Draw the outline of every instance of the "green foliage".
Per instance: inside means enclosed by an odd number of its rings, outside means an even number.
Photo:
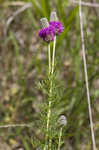
[[[60,114],[61,110],[61,106],[63,95],[64,89],[63,91],[63,86],[60,80],[59,82],[58,79],[56,77],[57,73],[56,73],[54,74],[50,77],[49,77],[45,80],[43,80],[40,84],[40,81],[37,85],[37,87],[43,92],[44,96],[43,102],[40,106],[40,111],[41,109],[40,113],[41,123],[40,121],[41,134],[43,133],[44,137],[47,133],[46,134],[46,130],[47,114],[48,108],[49,110],[48,105],[50,99],[52,103],[51,106],[51,110],[52,114],[51,112],[50,124],[50,128],[48,133],[48,137],[54,141],[52,149],[57,149],[58,137],[59,132],[58,134],[59,127],[58,122],[58,118],[61,113]],[[50,82],[54,83],[53,84],[51,96],[49,92],[50,88]],[[44,143],[44,139],[42,142],[43,142],[42,144]],[[60,111],[60,112],[58,111],[59,109]],[[37,146],[39,146],[38,144]]]

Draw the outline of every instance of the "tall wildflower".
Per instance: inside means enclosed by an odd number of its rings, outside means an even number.
[[[48,54],[49,70],[49,79],[50,83],[49,94],[49,99],[48,106],[47,115],[46,130],[45,143],[44,150],[46,150],[46,149],[48,145],[48,149],[51,150],[52,144],[52,140],[50,136],[49,138],[49,130],[51,129],[50,124],[51,115],[52,103],[53,87],[53,81],[52,79],[54,71],[55,57],[56,40],[56,35],[60,35],[61,33],[62,31],[63,33],[64,28],[61,22],[58,21],[58,18],[56,12],[51,12],[50,19],[50,20],[49,24],[47,18],[43,18],[40,20],[42,29],[41,29],[39,33],[39,37],[43,39],[44,41],[48,43]],[[52,41],[53,41],[53,46],[52,57],[51,59],[50,43]]]

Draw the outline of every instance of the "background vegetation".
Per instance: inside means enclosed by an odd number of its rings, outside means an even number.
[[[56,62],[57,78],[62,87],[62,94],[60,90],[59,96],[61,97],[61,103],[57,104],[58,108],[54,111],[60,111],[57,113],[66,115],[68,124],[64,130],[63,141],[64,139],[63,150],[91,150],[92,147],[91,142],[90,127],[89,122],[87,100],[85,86],[85,82],[83,70],[83,66],[81,50],[80,31],[79,19],[78,6],[65,0],[45,0],[19,0],[21,1],[13,0],[0,0],[0,125],[11,124],[31,123],[31,127],[1,128],[0,131],[0,150],[35,150],[44,137],[40,129],[40,113],[44,108],[43,104],[45,99],[44,92],[38,88],[38,83],[46,79],[48,63],[47,60],[47,49],[46,44],[44,44],[38,36],[38,32],[40,29],[40,25],[39,21],[41,17],[49,17],[50,12],[54,10],[57,11],[59,18],[63,23],[65,28],[64,33],[57,39],[56,54]],[[89,82],[91,97],[91,101],[93,113],[94,123],[94,129],[96,138],[97,148],[99,148],[99,104],[98,100],[99,96],[99,13],[97,8],[93,8],[83,7],[84,25],[84,29],[88,70]],[[27,9],[23,12],[16,16],[9,26],[7,28],[7,21],[14,13],[17,10],[22,6],[16,4],[12,5],[13,2],[23,2],[21,3],[31,2],[33,6]]]

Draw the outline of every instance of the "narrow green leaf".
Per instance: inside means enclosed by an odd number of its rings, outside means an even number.
[[[49,17],[50,11],[50,9],[49,0],[40,0],[40,2],[43,14],[44,17]]]

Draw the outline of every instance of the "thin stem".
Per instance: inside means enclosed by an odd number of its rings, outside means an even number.
[[[9,124],[7,125],[0,125],[0,128],[5,128],[18,127],[31,127],[31,124]]]
[[[85,48],[84,39],[83,24],[82,11],[81,4],[81,0],[79,0],[79,9],[80,23],[81,36],[82,46],[82,53],[83,57],[84,69],[85,76],[86,88],[87,93],[88,107],[89,115],[91,130],[91,134],[93,146],[93,150],[96,150],[96,145],[94,131],[93,124],[92,113],[91,104],[90,100],[91,102],[90,97],[89,89],[88,80],[87,65],[86,61]]]
[[[47,135],[48,133],[49,127],[49,123],[51,111],[50,107],[51,109],[51,101],[49,101],[48,109],[47,120]],[[50,47],[50,43],[48,46],[48,52],[49,64],[49,76],[51,72],[51,56]],[[50,88],[50,94],[51,92],[51,86]]]
[[[99,8],[97,7],[99,7],[99,3],[95,3],[85,2],[82,1],[81,4],[82,6],[93,7]],[[77,0],[73,0],[73,3],[78,4],[79,4],[79,1]]]
[[[47,134],[49,129],[49,124],[51,112],[51,101],[49,101],[48,111],[47,120]]]
[[[48,52],[49,66],[49,74],[50,76],[53,75],[54,70],[55,58],[55,54],[56,40],[56,35],[53,43],[53,49],[52,62],[52,67],[51,64],[51,56],[50,47],[50,43],[48,46]],[[47,143],[48,137],[49,126],[51,114],[51,108],[52,100],[49,98],[48,110],[47,117],[47,130],[46,139],[46,143],[44,149],[45,150],[46,150]],[[52,87],[53,85],[51,77],[50,80],[51,78],[50,83],[49,97],[53,97],[52,96]],[[53,140],[49,139],[49,144],[48,142],[49,148],[49,150],[51,150],[52,141]]]
[[[46,143],[44,147],[44,150],[46,150],[47,143],[48,139],[49,123],[50,123],[51,112],[51,108],[52,100],[50,99],[52,96],[52,89],[53,83],[52,82],[52,78],[49,79],[51,79],[50,82],[49,99],[48,109],[47,116],[47,127],[46,131],[47,129],[46,138]],[[51,64],[51,56],[50,47],[50,43],[48,46],[48,57],[49,61],[48,59],[49,63],[49,72],[50,78],[53,74],[54,70],[55,58],[55,54],[56,40],[56,35],[53,43],[53,48],[52,63],[52,67]],[[50,138],[48,143],[49,147],[49,150],[51,150],[52,141]]]
[[[49,67],[49,75],[51,72],[51,53],[50,48],[50,44],[48,44],[48,55]]]
[[[12,16],[9,17],[6,23],[6,32],[5,30],[6,34],[10,25],[17,15],[18,15],[27,9],[31,7],[32,7],[32,3],[28,2],[30,3],[25,3],[25,5],[24,5],[16,11],[14,12]]]
[[[55,53],[56,41],[56,36],[55,36],[53,44],[53,50],[52,63],[52,73],[51,71],[52,75],[54,71],[55,59]]]
[[[53,44],[53,49],[52,62],[52,66],[51,75],[53,75],[55,62],[55,54],[56,40],[56,36],[55,36]],[[48,122],[50,120],[51,112],[51,107],[52,101],[50,99],[49,104],[49,116],[48,114],[49,119]],[[52,80],[51,78],[50,89],[49,93],[50,91],[50,96],[52,96],[52,89],[53,85]],[[49,150],[51,150],[52,141],[53,140],[49,139]]]
[[[58,146],[58,150],[60,150],[61,144],[62,131],[63,128],[61,127],[59,134],[59,139]]]
[[[49,150],[53,149],[52,148],[51,145],[52,147],[52,139],[50,137],[49,142]]]
[[[46,143],[44,147],[44,150],[46,150],[46,149],[48,142],[48,137],[49,125],[51,112],[51,100],[49,100],[48,106],[47,119],[47,120],[46,133],[47,131],[46,135],[46,139],[45,137]],[[48,55],[49,69],[49,76],[51,73],[51,57],[50,44],[48,44]],[[50,83],[50,87],[49,94],[50,96],[52,92],[52,83]]]

